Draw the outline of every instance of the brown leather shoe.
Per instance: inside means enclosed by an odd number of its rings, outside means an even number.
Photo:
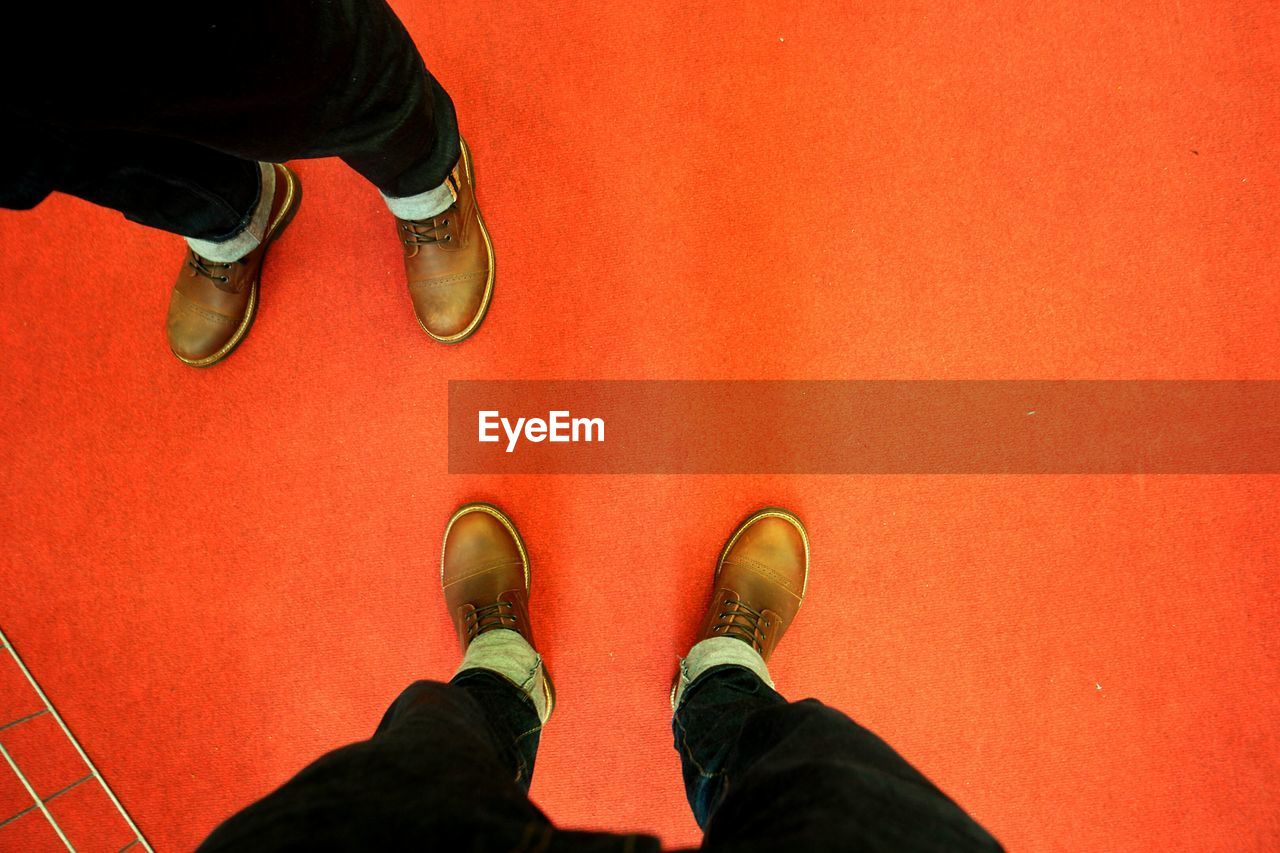
[[[469,149],[464,140],[461,145],[461,157],[447,180],[454,192],[455,203],[437,216],[422,220],[396,219],[398,236],[404,249],[404,259],[409,291],[419,325],[434,339],[442,343],[459,343],[475,333],[488,309],[494,288],[494,256],[493,247],[475,198],[473,166]]]
[[[205,260],[188,247],[187,256],[171,295],[166,324],[170,348],[178,359],[191,366],[206,367],[216,363],[231,353],[248,333],[256,314],[261,270],[268,247],[290,222],[299,205],[301,190],[297,175],[284,165],[276,164],[275,195],[261,244],[241,260],[227,264]]]
[[[717,566],[713,596],[697,640],[720,636],[731,636],[750,644],[766,662],[797,614],[805,594],[809,557],[808,534],[799,518],[785,509],[769,507],[755,512],[738,526],[723,549]]]
[[[528,609],[530,574],[527,550],[513,522],[498,507],[485,503],[469,503],[457,509],[447,524],[442,551],[441,578],[446,604],[454,623],[464,654],[473,639],[487,631],[503,628],[517,631],[536,649]],[[554,703],[554,690],[544,664],[543,673],[549,715]]]

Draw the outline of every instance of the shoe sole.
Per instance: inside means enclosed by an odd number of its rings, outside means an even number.
[[[440,343],[450,345],[463,342],[476,332],[487,314],[493,295],[496,271],[494,249],[477,199],[475,209],[481,235],[485,244],[488,261],[488,277],[481,305],[472,321],[461,331],[454,335],[445,337],[433,334],[415,314],[421,329],[434,340]],[[462,162],[474,197],[476,191],[473,164],[469,148],[464,139],[460,138]]]
[[[257,277],[253,281],[245,316],[228,342],[216,352],[202,359],[192,360],[175,353],[175,357],[189,366],[203,368],[211,366],[226,358],[235,350],[247,335],[255,321],[259,300],[259,292],[262,269],[265,265],[266,252],[270,245],[291,222],[300,205],[301,185],[296,173],[282,164],[273,164],[278,177],[283,176],[287,189],[284,202],[278,215],[268,226],[264,235],[264,257]]]
[[[448,537],[454,523],[463,516],[478,511],[489,515],[497,520],[508,532],[516,543],[521,560],[525,583],[526,595],[530,593],[530,561],[525,543],[514,523],[499,507],[486,502],[472,502],[460,506],[452,515],[447,524],[442,545],[440,576],[442,589],[444,585],[444,552]],[[544,695],[547,701],[548,720],[555,706],[555,692],[551,677],[544,661],[543,670]]]

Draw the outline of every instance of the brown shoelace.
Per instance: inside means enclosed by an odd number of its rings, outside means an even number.
[[[488,631],[501,628],[508,628],[515,631],[518,622],[512,603],[505,600],[500,600],[491,604],[476,607],[473,612],[467,614],[465,624],[468,641]]]
[[[764,653],[765,633],[774,623],[765,618],[762,611],[758,611],[739,600],[725,603],[731,609],[720,612],[718,616],[720,621],[715,628],[716,631],[727,636],[734,636],[749,643],[760,654]]]
[[[409,245],[423,245],[444,242],[451,242],[452,238],[450,234],[441,235],[438,229],[447,228],[451,221],[446,217],[442,219],[438,216],[420,220],[405,220],[401,222],[401,229],[404,235],[404,242]],[[455,200],[459,194],[459,185],[454,175],[450,174],[446,179],[453,189]],[[456,211],[457,205],[456,201],[443,212]]]
[[[404,234],[404,243],[411,245],[421,245],[452,241],[452,234],[440,235],[439,230],[448,227],[450,222],[448,218],[439,221],[435,218],[423,220],[406,220],[401,222],[401,229]]]
[[[243,260],[225,263],[209,261],[192,251],[186,265],[193,271],[193,274],[203,276],[211,280],[220,289],[230,292],[238,292],[221,286],[229,282],[229,277],[221,272],[215,272],[215,270],[225,271],[235,264],[243,264]]]

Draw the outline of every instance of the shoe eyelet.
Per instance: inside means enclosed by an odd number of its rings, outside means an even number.
[[[449,235],[444,238],[444,242],[451,242],[452,238],[452,235]]]
[[[226,276],[218,276],[218,280],[224,283],[227,283],[230,279]]]
[[[442,222],[442,226],[446,227],[450,224],[448,219],[444,219]]]

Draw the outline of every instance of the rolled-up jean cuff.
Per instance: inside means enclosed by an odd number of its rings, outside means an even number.
[[[265,235],[275,194],[275,169],[272,164],[259,162],[259,189],[254,205],[246,215],[239,229],[224,239],[215,240],[186,237],[186,241],[192,250],[201,257],[217,263],[229,263],[240,260],[259,246]]]
[[[712,637],[699,642],[692,647],[687,656],[680,661],[678,677],[671,694],[671,702],[673,713],[677,711],[686,689],[703,674],[715,667],[730,665],[740,666],[752,672],[773,690],[774,685],[765,661],[751,645],[733,637]]]
[[[544,684],[544,676],[542,658],[518,632],[507,629],[495,629],[484,633],[472,640],[454,677],[470,669],[484,669],[498,674],[519,688],[528,697],[537,713],[540,722],[545,724],[551,712]]]
[[[395,217],[405,220],[421,220],[433,217],[447,209],[456,201],[456,193],[447,181],[432,189],[416,195],[403,197],[393,197],[382,194],[385,203]]]
[[[398,198],[413,196],[429,191],[443,184],[461,157],[461,140],[455,111],[450,97],[430,73],[422,69],[432,106],[428,118],[413,117],[386,137],[378,152],[364,152],[355,157],[343,155],[345,160],[374,184],[384,196]]]

